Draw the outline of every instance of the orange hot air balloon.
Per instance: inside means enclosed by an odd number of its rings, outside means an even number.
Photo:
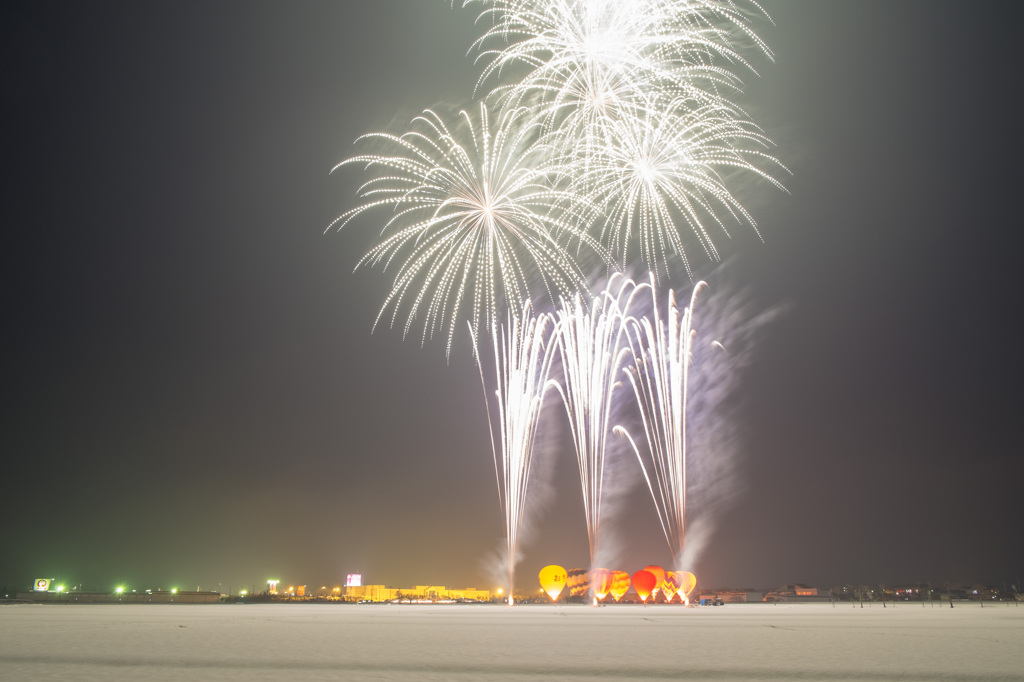
[[[576,597],[585,596],[590,587],[590,576],[587,570],[579,568],[575,568],[568,571],[567,586],[568,584],[570,596]]]
[[[678,573],[672,571],[668,571],[665,576],[665,580],[663,584],[662,589],[666,597],[666,602],[670,604],[675,595],[679,590],[681,585],[681,579]]]
[[[692,573],[687,571],[683,571],[678,573],[680,577],[680,585],[679,592],[683,601],[688,604],[688,597],[695,587],[697,581],[696,576]]]
[[[612,590],[613,578],[613,571],[602,568],[595,568],[591,573],[591,582],[595,595],[598,600],[604,599]]]
[[[555,565],[549,565],[540,570],[539,579],[541,587],[553,602],[557,600],[567,582],[567,571],[563,567]]]
[[[617,603],[627,592],[631,585],[630,575],[626,571],[616,570],[612,572],[612,584],[610,592]]]
[[[645,604],[657,584],[657,579],[655,575],[646,569],[642,569],[634,573],[632,579],[633,588],[637,593]]]
[[[643,569],[653,574],[657,582],[655,586],[652,590],[652,598],[657,598],[658,592],[662,590],[665,578],[665,572],[662,567],[655,565],[648,565]]]

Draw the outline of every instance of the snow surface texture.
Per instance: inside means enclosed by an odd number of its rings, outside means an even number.
[[[422,605],[243,604],[223,605],[0,605],[0,680],[44,680],[690,680],[1024,680],[1024,610],[1015,604],[925,604],[905,602],[896,605],[758,604],[689,608],[674,606],[556,606]]]

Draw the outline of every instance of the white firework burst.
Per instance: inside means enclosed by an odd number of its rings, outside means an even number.
[[[623,118],[611,124],[611,145],[602,139],[586,138],[576,147],[575,191],[605,208],[600,240],[626,266],[637,243],[641,260],[658,276],[670,274],[668,259],[673,254],[682,260],[688,276],[693,277],[685,234],[692,233],[709,260],[720,260],[714,239],[718,235],[729,236],[729,229],[718,213],[724,212],[732,221],[747,224],[756,231],[756,222],[727,187],[723,173],[746,170],[784,190],[784,186],[761,166],[781,164],[765,151],[772,144],[758,129],[738,116],[736,110],[722,105],[691,106],[689,102],[677,100],[641,115]]]
[[[748,171],[782,188],[765,169],[779,163],[766,152],[772,145],[741,109],[728,101],[726,94],[738,91],[740,81],[734,67],[752,68],[740,51],[741,44],[752,44],[771,59],[771,52],[749,26],[751,14],[764,11],[752,1],[749,12],[733,0],[501,0],[481,12],[493,25],[475,44],[487,62],[480,82],[505,73],[525,72],[521,80],[496,88],[507,101],[526,108],[545,130],[547,145],[561,154],[561,166],[569,168],[575,192],[602,207],[605,216],[599,227],[600,240],[626,268],[637,246],[640,259],[660,277],[670,273],[669,257],[679,257],[689,277],[693,275],[687,248],[699,247],[711,261],[720,259],[714,239],[730,234],[726,224],[737,221],[756,230],[756,223],[726,186],[723,172]]]
[[[405,335],[417,317],[423,316],[423,342],[440,330],[446,330],[449,355],[457,322],[465,315],[477,331],[481,323],[488,326],[506,309],[543,292],[553,302],[582,288],[586,283],[578,261],[583,249],[606,259],[602,247],[585,232],[592,220],[585,200],[555,186],[559,171],[536,144],[537,126],[521,123],[518,109],[504,109],[492,127],[488,106],[481,102],[477,121],[465,111],[460,112],[461,126],[451,129],[438,114],[430,110],[413,120],[413,129],[405,134],[374,133],[359,139],[382,141],[388,152],[359,154],[338,164],[360,164],[377,173],[358,190],[365,202],[343,214],[330,225],[342,227],[366,211],[379,207],[393,210],[383,229],[383,238],[357,265],[397,265],[394,281],[374,325],[390,310],[393,327],[401,309],[408,308]]]
[[[754,43],[770,58],[770,51],[749,26],[747,13],[731,0],[508,0],[492,4],[481,12],[480,22],[492,25],[473,45],[486,65],[477,86],[506,74],[526,72],[515,84],[498,87],[521,102],[525,93],[540,93],[545,104],[538,111],[550,122],[561,114],[571,115],[577,107],[585,112],[641,109],[652,95],[689,98],[706,104],[720,101],[719,90],[736,91],[741,81],[732,69],[738,65],[753,70],[736,45],[740,41]]]

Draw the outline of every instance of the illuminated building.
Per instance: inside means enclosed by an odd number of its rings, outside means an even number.
[[[346,586],[345,591],[345,597],[350,600],[380,602],[406,599],[415,600],[466,600],[489,601],[491,597],[490,591],[473,588],[455,589],[444,586],[427,586],[421,585],[408,588],[391,588],[381,585],[364,585],[360,586]]]

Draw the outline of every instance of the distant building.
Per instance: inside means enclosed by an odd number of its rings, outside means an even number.
[[[720,591],[712,591],[702,592],[698,598],[698,603],[706,599],[719,599],[724,603],[737,603],[762,602],[764,598],[764,592],[745,590],[722,590]]]
[[[427,586],[421,585],[408,588],[391,588],[381,585],[361,585],[345,587],[345,596],[347,600],[380,602],[406,599],[413,600],[464,600],[487,601],[491,600],[491,593],[486,590],[479,590],[475,588],[454,589],[443,586]]]
[[[789,584],[764,594],[763,601],[768,602],[813,602],[832,601],[833,597],[828,591],[800,584]]]

